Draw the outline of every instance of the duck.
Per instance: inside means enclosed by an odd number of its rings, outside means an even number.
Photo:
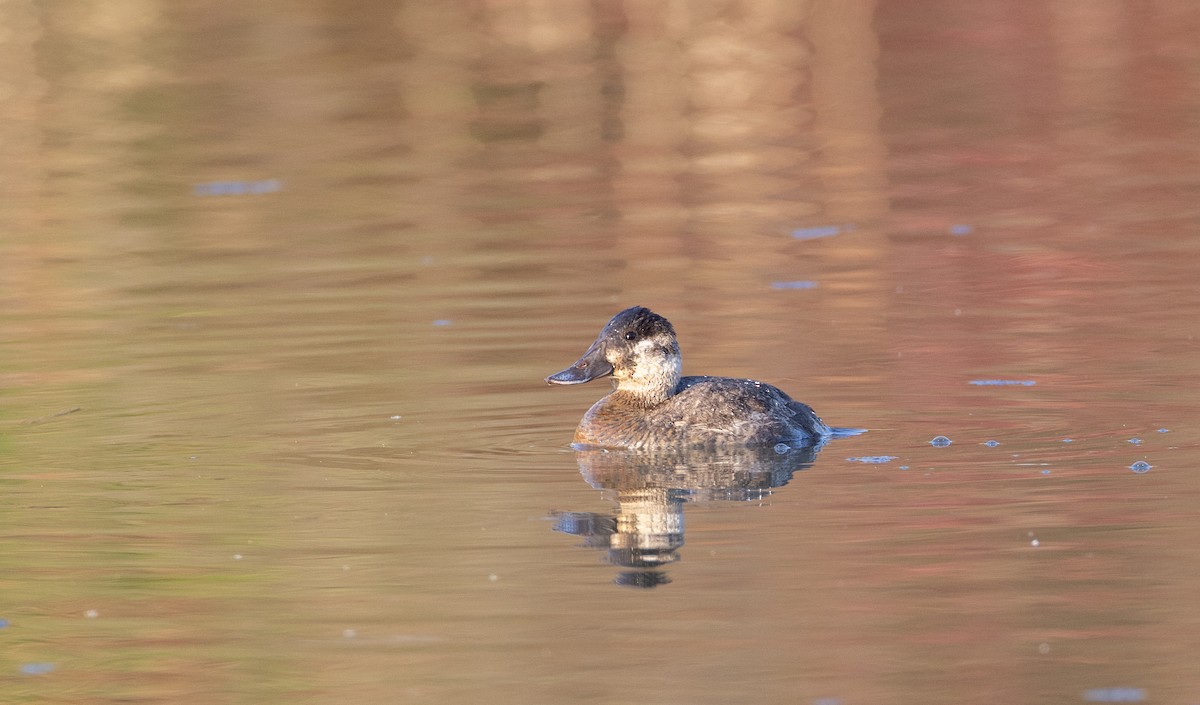
[[[809,405],[796,401],[775,386],[755,380],[714,376],[682,376],[682,357],[675,329],[667,319],[642,306],[625,309],[611,318],[585,353],[573,365],[544,379],[551,385],[576,385],[611,376],[616,387],[586,412],[573,435],[576,448],[666,449],[671,448],[725,448],[733,446],[818,447],[831,437],[861,433],[861,429],[828,427]]]

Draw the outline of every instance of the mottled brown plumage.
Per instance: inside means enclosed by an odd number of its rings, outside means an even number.
[[[578,384],[612,374],[618,387],[588,409],[577,429],[574,442],[587,445],[628,448],[657,448],[675,446],[707,447],[785,443],[815,445],[832,435],[852,432],[848,429],[830,429],[807,405],[793,400],[776,387],[752,380],[702,376],[681,377],[681,358],[675,332],[667,319],[639,306],[622,311],[609,321],[587,352],[572,366],[545,379],[552,384]]]

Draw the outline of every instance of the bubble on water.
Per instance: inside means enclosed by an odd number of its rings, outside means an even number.
[[[771,287],[778,290],[801,289],[801,290],[818,288],[818,282],[810,280],[792,280],[790,281],[772,281]]]
[[[1040,470],[1042,475],[1047,475],[1051,474],[1051,470],[1047,469]]]
[[[869,456],[853,457],[847,458],[847,461],[869,464],[881,464],[888,463],[898,458],[898,456],[880,455],[882,456]]]
[[[278,179],[263,179],[259,180],[227,180],[198,183],[193,186],[193,193],[198,196],[232,196],[255,195],[279,192],[282,188],[282,182]]]
[[[357,635],[357,631],[351,628],[347,628],[342,631],[342,637],[348,639],[354,639]]]
[[[959,236],[971,234],[974,230],[973,226],[966,224],[955,224],[950,226],[949,233],[953,235]]]
[[[988,447],[996,447],[1002,444],[995,440],[988,440],[982,444]]]
[[[1044,642],[1038,645],[1038,652],[1041,654],[1048,654],[1050,651],[1050,645]]]
[[[31,675],[39,675],[49,673],[55,670],[55,664],[47,662],[34,662],[22,664],[19,669],[22,674]]]
[[[452,321],[449,319],[435,319],[431,324],[437,327],[447,327],[452,325]]]
[[[969,384],[976,386],[1034,386],[1038,383],[1034,380],[991,379],[981,379],[977,380],[970,380]]]
[[[1139,438],[1130,438],[1132,439],[1128,439],[1128,443],[1136,445],[1139,445],[1143,443],[1143,440]]]
[[[87,609],[84,614],[85,618],[92,619],[98,618],[99,614],[98,610],[92,609]]]
[[[820,226],[797,228],[792,231],[792,237],[796,239],[805,240],[816,239],[833,236],[837,235],[844,231],[853,231],[853,225],[838,226],[840,225],[828,225],[826,226]]]
[[[1065,438],[1061,440],[1064,443],[1072,443],[1074,439],[1070,438]]]
[[[1132,687],[1114,687],[1112,688],[1099,688],[1086,690],[1083,694],[1083,700],[1091,702],[1139,702],[1144,700],[1146,696],[1144,689]]]
[[[1130,467],[1131,470],[1139,474],[1148,472],[1153,466],[1145,461],[1135,461]]]
[[[1159,433],[1169,433],[1170,431],[1169,429],[1165,428],[1160,428],[1156,430]]]
[[[937,447],[945,447],[951,445],[952,441],[948,437],[941,435],[935,437],[929,441],[930,445]]]
[[[790,450],[790,446],[784,443],[778,443],[772,448],[776,454],[786,454]]]

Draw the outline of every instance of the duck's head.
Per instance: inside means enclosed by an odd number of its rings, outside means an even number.
[[[632,307],[617,314],[604,327],[597,338],[581,358],[570,367],[546,378],[546,382],[553,384],[579,384],[610,375],[617,379],[617,391],[628,393],[632,399],[649,406],[660,403],[672,394],[679,382],[681,374],[681,356],[675,332],[668,320],[643,307]]]

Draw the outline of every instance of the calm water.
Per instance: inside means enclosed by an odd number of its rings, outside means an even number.
[[[630,3],[561,2],[411,3],[3,3],[0,86],[0,652],[0,701],[16,703],[922,703],[1199,702],[1200,386],[1200,7],[1191,1]],[[835,424],[872,429],[810,453],[635,458],[570,450],[573,425],[607,384],[549,389],[541,378],[573,362],[612,313],[634,303],[654,307],[678,327],[688,372],[752,377],[781,386]]]

